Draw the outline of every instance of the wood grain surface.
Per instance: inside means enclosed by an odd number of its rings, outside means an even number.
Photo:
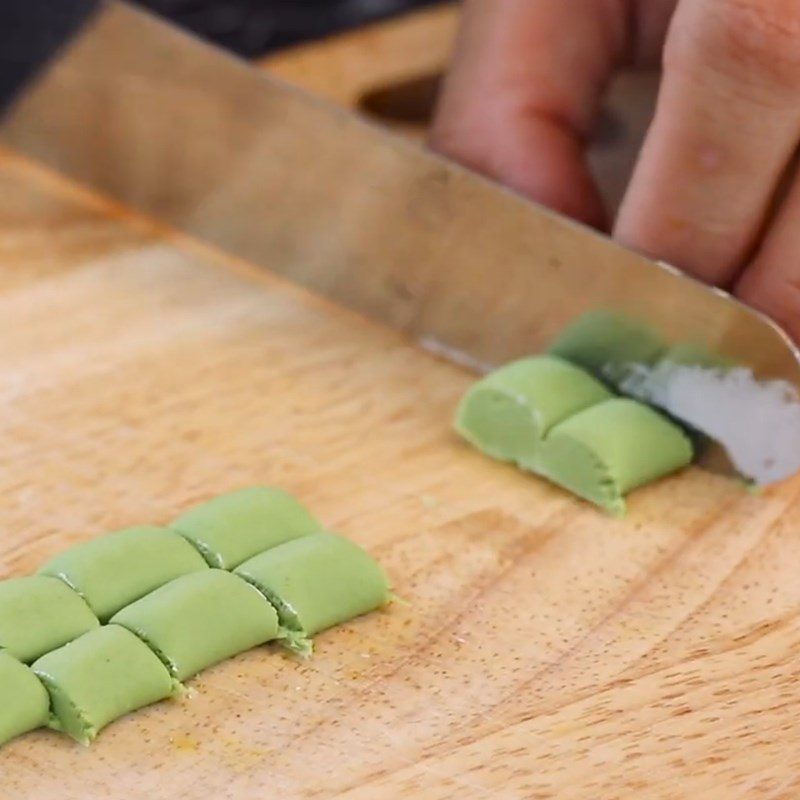
[[[697,469],[634,494],[626,520],[609,520],[557,490],[468,450],[449,430],[453,406],[473,377],[421,351],[406,340],[260,271],[188,241],[86,193],[8,152],[0,155],[0,577],[23,574],[73,542],[137,522],[165,523],[186,505],[238,486],[274,482],[295,493],[329,525],[366,546],[385,566],[403,603],[320,636],[315,660],[301,663],[268,646],[201,674],[190,697],[148,709],[111,725],[89,751],[45,730],[27,736],[0,750],[1,800],[297,798],[458,798],[614,800],[793,798],[800,796],[800,582],[799,479],[755,496]],[[436,74],[444,63],[455,21],[452,8],[436,10],[281,56],[268,65],[281,75],[351,107],[375,90]]]
[[[800,583],[797,579],[799,479],[755,497],[726,481],[694,470],[634,494],[628,519],[611,520],[536,480],[485,459],[460,443],[449,430],[454,404],[472,377],[428,355],[400,337],[241,263],[231,261],[114,208],[6,152],[0,161],[0,498],[0,576],[23,574],[73,542],[137,522],[165,523],[186,505],[238,486],[274,482],[297,494],[330,526],[357,540],[383,562],[404,602],[320,636],[315,659],[303,664],[268,646],[212,669],[193,682],[193,696],[141,712],[112,725],[88,751],[49,731],[29,735],[0,750],[0,798],[21,798],[462,798],[796,798],[800,792]]]

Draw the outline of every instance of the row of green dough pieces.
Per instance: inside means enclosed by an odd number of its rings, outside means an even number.
[[[688,465],[693,459],[693,446],[688,436],[679,426],[653,408],[631,399],[616,396],[603,384],[587,372],[556,356],[538,356],[513,362],[488,375],[471,387],[462,399],[456,415],[456,428],[463,437],[486,454],[537,474],[616,515],[625,514],[625,493]]]
[[[63,732],[88,745],[105,725],[132,711],[182,692],[182,683],[209,666],[275,639],[299,654],[310,655],[312,635],[389,603],[390,591],[383,571],[367,553],[345,538],[325,531],[296,499],[276,488],[252,487],[221,496],[183,513],[169,528],[143,527],[114,532],[75,546],[46,563],[35,576],[0,581],[0,744],[43,725]]]

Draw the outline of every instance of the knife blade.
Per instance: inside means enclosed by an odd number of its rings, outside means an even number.
[[[620,389],[658,405],[695,430],[712,438],[702,460],[761,484],[779,480],[800,471],[800,353],[776,325],[723,292],[705,286],[665,264],[656,263],[390,133],[263,74],[259,70],[123,2],[105,0],[8,110],[0,125],[0,142],[132,207],[411,335],[431,350],[479,371],[549,347],[592,368]],[[675,344],[714,355],[714,360],[669,359]],[[647,357],[630,354],[645,331],[659,344]]]

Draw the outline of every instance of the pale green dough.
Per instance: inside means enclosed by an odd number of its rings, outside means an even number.
[[[52,559],[39,570],[39,574],[60,578],[83,597],[101,621],[105,622],[117,611],[166,583],[185,574],[207,569],[207,564],[191,545],[173,531],[163,528],[145,526],[131,528],[107,534],[74,546]]]
[[[378,608],[389,602],[391,595],[385,574],[371,556],[351,541],[332,533],[319,533],[292,541],[263,553],[242,564],[235,572],[260,590],[277,609],[281,624],[287,633],[286,644],[304,654],[310,651],[310,637],[323,630]]]
[[[32,576],[10,579],[0,582],[0,650],[5,650],[21,661],[29,663],[45,653],[57,648],[99,626],[98,620],[82,598],[60,580],[50,577]]]
[[[522,359],[507,365],[488,375],[469,389],[459,405],[455,425],[457,431],[474,446],[494,458],[515,463],[526,469],[533,469],[539,442],[553,426],[579,411],[612,397],[611,392],[600,382],[583,370],[559,358],[547,356]]]
[[[666,348],[666,343],[658,332],[645,322],[619,313],[607,311],[593,311],[584,314],[563,330],[548,350],[549,354],[559,356],[618,386],[620,382],[629,374],[632,366],[650,365],[658,359]]]
[[[278,619],[275,610],[260,593],[238,576],[222,570],[210,569],[177,579],[121,611],[112,619],[112,623],[122,626],[133,632],[154,651],[176,679],[185,680],[207,667],[276,638],[279,634]]]
[[[108,625],[86,634],[73,642],[44,656],[34,663],[33,669],[48,689],[53,714],[52,727],[65,733],[82,744],[89,744],[106,725],[133,711],[179,693],[181,688],[150,649],[135,636],[120,626]]]
[[[43,685],[32,670],[7,653],[0,652],[0,746],[16,737],[47,724],[49,720],[49,697]]]
[[[629,399],[616,398],[589,408],[566,420],[552,429],[540,447],[537,462],[537,472],[555,483],[619,516],[625,512],[624,495],[631,490],[687,466],[693,460],[692,442],[680,427],[650,407]]]
[[[290,495],[280,489],[265,487],[252,487],[222,495],[189,510],[180,516],[171,526],[193,544],[203,555],[211,567],[230,570],[256,554],[295,538],[319,531],[320,525],[301,504]]]

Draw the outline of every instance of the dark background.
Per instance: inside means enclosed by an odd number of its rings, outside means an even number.
[[[431,4],[437,0],[137,0],[141,5],[206,38],[245,57],[256,57],[285,46],[317,38]],[[0,114],[22,88],[92,12],[98,0],[0,0]]]
[[[140,4],[244,56],[254,57],[280,47],[329,34],[426,5],[430,5],[436,0],[138,0]]]

